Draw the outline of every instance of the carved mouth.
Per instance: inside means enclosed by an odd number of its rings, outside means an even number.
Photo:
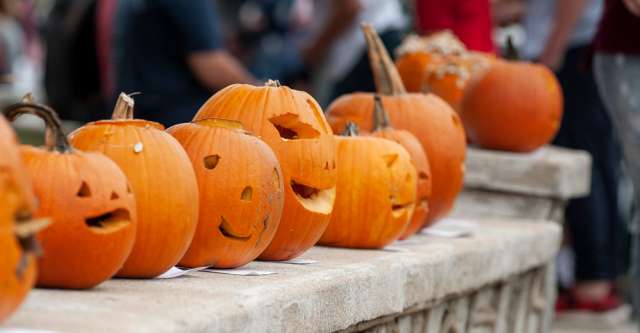
[[[332,212],[335,199],[336,191],[335,187],[328,189],[317,189],[291,180],[291,188],[299,202],[303,205],[305,209],[322,214],[329,214]]]
[[[15,271],[17,279],[22,279],[29,266],[29,258],[32,254],[37,256],[41,255],[41,248],[36,238],[36,234],[47,227],[51,222],[48,218],[42,219],[31,219],[31,214],[27,211],[17,213],[15,220],[14,234],[17,242],[22,250],[21,256]]]
[[[85,219],[85,223],[91,231],[98,233],[109,233],[117,231],[125,227],[131,223],[129,211],[125,209],[117,209],[112,211],[98,216]]]
[[[403,204],[392,204],[391,211],[392,217],[395,218],[399,218],[403,216],[405,214],[410,214],[412,211],[414,207],[414,203],[412,201],[411,203]]]
[[[221,222],[219,226],[219,230],[222,234],[224,236],[231,239],[239,241],[247,241],[252,237],[252,233],[248,233],[247,235],[243,235],[233,231],[231,225],[227,222],[225,218],[221,216]]]

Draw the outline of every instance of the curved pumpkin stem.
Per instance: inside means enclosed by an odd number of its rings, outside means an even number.
[[[505,59],[517,61],[518,60],[520,60],[520,56],[519,51],[515,45],[513,39],[512,35],[508,35],[507,38],[506,42],[506,46]]]
[[[269,79],[265,84],[265,86],[269,87],[273,87],[278,88],[276,87],[281,87],[281,82],[280,84],[279,80],[275,80]]]
[[[389,116],[383,106],[382,101],[380,96],[376,94],[374,97],[374,102],[373,125],[373,132],[385,129],[386,128],[391,127]]]
[[[112,120],[121,120],[134,119],[134,113],[133,115],[134,105],[134,101],[131,96],[121,92],[116,102],[112,116]]]
[[[23,98],[21,102],[7,106],[2,112],[9,121],[13,121],[20,116],[24,114],[32,114],[42,119],[45,123],[46,128],[45,139],[45,147],[50,151],[57,151],[63,153],[73,151],[73,150],[66,136],[63,132],[60,119],[55,111],[46,105],[35,103],[31,94],[27,94]]]
[[[352,122],[347,122],[347,123],[344,130],[341,134],[342,136],[355,137],[359,135],[359,129],[356,123]]]
[[[385,95],[397,95],[406,93],[406,90],[399,74],[388,52],[378,35],[370,24],[362,23],[362,29],[367,45],[370,64],[372,70],[378,93]]]

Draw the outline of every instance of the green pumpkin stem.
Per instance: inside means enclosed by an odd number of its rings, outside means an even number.
[[[362,29],[368,48],[369,61],[373,74],[378,94],[389,95],[397,95],[406,93],[406,90],[399,74],[388,52],[380,38],[374,29],[370,24],[362,23]]]
[[[376,94],[374,97],[374,101],[373,124],[373,132],[385,129],[386,128],[391,127],[389,116],[383,106],[382,101],[380,96]]]
[[[520,53],[516,46],[515,46],[512,35],[507,35],[505,55],[504,54],[505,59],[511,60],[515,61],[520,60]]]
[[[355,137],[359,135],[359,129],[356,123],[352,122],[348,122],[345,127],[344,131],[341,134],[342,136]]]
[[[127,120],[134,119],[134,113],[133,115],[134,105],[134,100],[131,96],[134,94],[129,95],[121,92],[116,102],[112,116],[112,120]]]
[[[62,125],[57,113],[51,108],[42,104],[35,103],[31,94],[27,94],[23,98],[21,102],[8,106],[1,111],[9,121],[13,121],[20,116],[24,114],[32,114],[42,119],[45,123],[46,128],[45,133],[45,147],[50,151],[57,151],[63,153],[69,152],[73,150],[67,138],[62,129]]]

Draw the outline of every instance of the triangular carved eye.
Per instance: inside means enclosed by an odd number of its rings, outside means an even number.
[[[252,195],[253,191],[251,186],[246,186],[243,190],[241,194],[241,200],[245,201],[249,201],[252,199]]]
[[[204,158],[204,164],[205,168],[211,170],[215,168],[219,162],[220,158],[220,156],[218,155],[209,155]]]
[[[388,168],[389,167],[390,167],[395,163],[399,156],[398,154],[386,154],[388,155],[383,155],[382,157],[384,160]]]
[[[110,199],[112,200],[116,200],[120,198],[120,197],[116,192],[112,192]]]
[[[90,197],[91,195],[91,191],[88,185],[85,181],[83,181],[77,193],[77,196],[80,197]]]

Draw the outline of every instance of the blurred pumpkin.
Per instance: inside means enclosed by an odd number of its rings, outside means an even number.
[[[253,260],[264,251],[273,238],[280,221],[284,202],[283,176],[277,159],[270,147],[258,138],[243,130],[240,122],[212,118],[171,127],[167,131],[183,145],[192,162],[198,181],[200,193],[200,210],[198,226],[193,242],[180,262],[181,266],[191,267],[210,266],[221,268],[232,268],[244,265]]]
[[[425,152],[422,146],[416,137],[408,131],[396,129],[392,127],[387,113],[384,109],[380,98],[377,94],[375,97],[374,118],[373,130],[372,135],[390,140],[399,144],[406,149],[410,156],[412,165],[416,168],[417,174],[417,195],[415,208],[410,223],[402,234],[400,238],[405,239],[413,235],[425,224],[429,209],[428,201],[432,190],[430,165]]]
[[[7,107],[3,112],[11,121],[23,114],[33,114],[44,120],[47,130],[46,147],[22,146],[21,153],[26,170],[32,179],[39,206],[35,215],[39,217],[51,217],[53,224],[37,236],[45,253],[38,261],[38,285],[44,287],[81,289],[93,287],[110,278],[119,270],[131,251],[136,232],[135,205],[132,193],[127,192],[128,181],[117,165],[103,155],[92,153],[83,153],[72,149],[62,130],[57,114],[48,107],[26,100]]]
[[[273,240],[259,258],[269,260],[286,260],[299,256],[315,244],[326,228],[334,205],[336,177],[335,144],[332,132],[319,105],[311,96],[304,92],[295,90],[282,86],[276,81],[269,81],[265,86],[259,87],[243,84],[232,85],[220,91],[210,98],[200,109],[193,120],[197,121],[213,117],[235,120],[241,122],[245,129],[259,136],[273,149],[282,167],[285,196],[284,210],[280,224]]]
[[[164,131],[164,127],[158,123],[133,118],[134,100],[122,93],[119,97],[111,120],[104,120],[90,123],[72,133],[70,137],[73,145],[80,150],[101,152],[118,164],[129,180],[132,191],[135,195],[138,221],[138,230],[132,252],[117,275],[121,277],[144,278],[153,278],[163,273],[176,264],[183,257],[193,238],[197,224],[198,210],[198,189],[195,174],[189,158],[178,141]]]
[[[386,50],[374,30],[369,25],[364,25],[363,30],[369,46],[369,54],[378,92],[381,96],[382,104],[395,128],[407,130],[417,137],[426,153],[429,161],[432,177],[432,192],[429,204],[429,212],[425,226],[430,225],[448,213],[462,187],[466,149],[465,133],[458,115],[446,102],[433,94],[407,93],[399,76]],[[374,104],[372,93],[355,93],[341,96],[330,105],[327,117],[334,131],[339,132],[343,130],[347,122],[355,122],[365,133],[372,130]]]
[[[391,243],[400,237],[408,225],[415,208],[417,175],[409,154],[401,145],[386,139],[368,136],[357,136],[354,123],[348,123],[345,137],[337,137],[337,149],[338,175],[335,206],[330,222],[319,243],[323,245],[354,248],[381,248]]]

